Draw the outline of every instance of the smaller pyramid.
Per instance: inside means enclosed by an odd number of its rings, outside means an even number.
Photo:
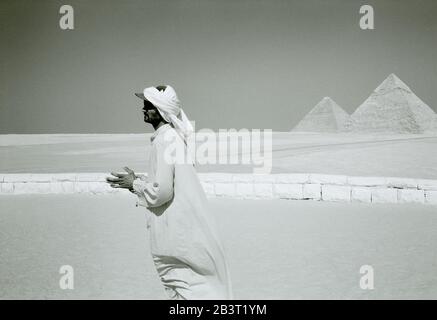
[[[437,127],[437,116],[433,110],[419,98],[418,98],[408,86],[394,74],[390,74],[358,108],[352,115],[349,130],[357,132],[381,132],[404,133],[421,133],[429,131],[434,131]]]
[[[292,131],[299,132],[339,132],[343,131],[349,122],[350,118],[349,114],[345,111],[334,101],[329,97],[324,97],[298,124],[294,127]]]

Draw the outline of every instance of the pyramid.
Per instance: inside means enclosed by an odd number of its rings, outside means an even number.
[[[433,131],[437,129],[437,116],[434,111],[412,92],[410,88],[394,74],[390,74],[358,108],[351,116],[351,121],[348,125],[348,130],[356,132],[380,132],[403,133],[421,133],[429,131]]]
[[[336,132],[343,131],[346,125],[350,120],[350,115],[346,112],[339,106],[329,97],[325,97],[296,125],[293,129],[293,131],[298,132]]]

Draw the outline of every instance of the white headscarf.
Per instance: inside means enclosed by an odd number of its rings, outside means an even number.
[[[180,102],[175,91],[171,86],[167,85],[165,90],[161,91],[154,87],[149,87],[144,89],[143,93],[145,98],[153,104],[158,110],[165,121],[172,123],[175,128],[182,136],[184,140],[194,131],[193,127],[189,120],[180,106]]]

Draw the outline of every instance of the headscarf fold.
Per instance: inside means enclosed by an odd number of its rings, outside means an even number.
[[[167,85],[165,90],[161,91],[154,87],[149,87],[144,89],[143,93],[145,98],[153,104],[158,110],[164,120],[172,124],[185,141],[194,130],[193,127],[183,110],[180,106],[180,102],[175,91],[171,86]]]

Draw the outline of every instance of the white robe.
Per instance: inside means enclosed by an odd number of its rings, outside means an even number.
[[[138,205],[148,208],[147,221],[150,236],[151,250],[154,263],[169,298],[174,299],[232,299],[232,293],[230,276],[223,249],[218,234],[214,217],[205,194],[193,165],[189,163],[183,164],[172,164],[166,161],[164,153],[171,142],[164,139],[165,133],[178,137],[175,143],[180,147],[185,148],[185,144],[170,124],[165,124],[156,130],[152,137],[152,148],[150,156],[150,167],[147,178],[143,177],[134,181],[134,192],[138,197]]]

